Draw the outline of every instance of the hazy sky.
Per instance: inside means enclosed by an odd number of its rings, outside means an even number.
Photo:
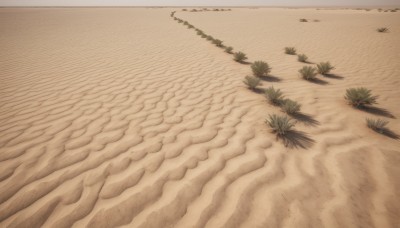
[[[3,6],[111,6],[115,6],[119,5],[128,6],[202,6],[247,6],[251,5],[266,6],[347,6],[352,5],[356,6],[391,5],[400,5],[400,0],[330,0],[332,1],[324,0],[0,0],[0,5]]]

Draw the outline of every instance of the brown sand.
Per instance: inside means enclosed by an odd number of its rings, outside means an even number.
[[[249,55],[250,61],[265,60],[272,66],[272,75],[282,80],[262,83],[264,88],[272,85],[283,90],[287,97],[301,102],[304,115],[295,128],[301,132],[292,142],[292,148],[284,147],[263,123],[268,114],[280,113],[279,109],[268,104],[263,96],[246,90],[242,82],[244,76],[250,74],[249,66],[235,63],[230,56],[168,17],[171,9],[0,9],[0,227],[203,227],[400,227],[400,141],[374,132],[365,126],[365,117],[380,117],[390,120],[389,128],[400,135],[400,14],[341,10],[290,9],[235,9],[230,12],[177,12],[178,16]],[[296,71],[304,65],[282,51],[285,46],[295,46],[299,52],[307,54],[312,62],[331,61],[336,67],[334,77],[321,77],[322,83],[315,84],[300,79]],[[350,108],[343,99],[347,87],[365,86],[381,97],[374,114]],[[382,34],[374,30],[378,27],[390,27],[390,33]],[[320,22],[299,23],[298,18],[319,19]]]

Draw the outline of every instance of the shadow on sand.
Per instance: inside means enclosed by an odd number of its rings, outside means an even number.
[[[280,78],[273,75],[266,75],[268,76],[263,76],[259,78],[263,81],[270,82],[280,82],[283,80],[281,79]]]
[[[295,113],[297,114],[292,114],[291,117],[292,117],[298,121],[303,123],[304,125],[309,126],[315,127],[316,126],[320,125],[320,122],[316,120],[311,116],[307,114],[301,113]]]
[[[295,130],[291,130],[284,135],[278,136],[277,137],[278,140],[282,140],[285,147],[292,148],[299,148],[306,149],[311,147],[315,142],[315,140],[311,139],[308,135],[307,133]]]
[[[370,106],[367,106],[359,108],[361,110],[367,112],[371,114],[382,116],[395,119],[395,116],[388,111],[388,110],[381,108]]]
[[[327,78],[335,79],[339,80],[343,80],[344,78],[344,77],[339,75],[333,74],[324,74],[323,76]]]

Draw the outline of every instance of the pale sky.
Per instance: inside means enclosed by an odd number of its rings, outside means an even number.
[[[396,5],[400,5],[400,0],[335,0],[331,1],[325,0],[0,0],[0,6],[250,6],[254,5],[255,6],[373,6]]]

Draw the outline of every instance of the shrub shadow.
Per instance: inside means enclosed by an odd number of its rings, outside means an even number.
[[[361,107],[360,110],[367,112],[371,114],[382,116],[395,119],[395,116],[388,111],[388,110],[381,108],[370,106],[363,106],[365,107]]]
[[[297,114],[292,114],[291,116],[298,121],[304,123],[304,125],[309,126],[315,127],[316,126],[320,125],[320,122],[316,120],[311,116],[307,114],[301,113],[295,113]]]
[[[262,88],[256,88],[250,91],[254,91],[252,92],[259,94],[264,94],[265,92],[266,91]]]
[[[306,149],[311,147],[315,142],[315,140],[311,139],[308,135],[307,133],[295,130],[292,130],[281,136],[277,136],[277,138],[282,140],[285,147],[292,148],[299,148]]]
[[[397,139],[396,140],[400,139],[400,136],[394,132],[387,128],[384,128],[381,134],[382,134],[393,139]]]
[[[266,75],[268,76],[264,76],[260,77],[261,80],[269,82],[280,82],[283,80],[273,75]]]
[[[321,85],[325,85],[329,84],[329,82],[316,78],[313,79],[307,80],[315,84]]]
[[[339,80],[343,80],[344,78],[344,77],[339,75],[333,74],[324,74],[323,76],[327,78],[335,79]]]

